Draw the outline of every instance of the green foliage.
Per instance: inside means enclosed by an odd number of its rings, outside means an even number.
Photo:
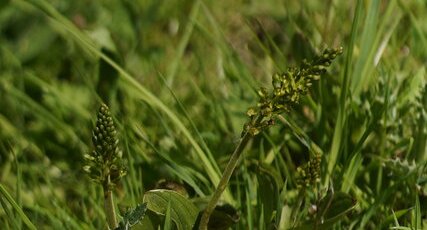
[[[158,214],[165,215],[169,212],[170,217],[175,224],[178,230],[192,229],[196,221],[197,216],[199,211],[196,206],[183,196],[177,192],[168,190],[159,189],[157,190],[151,190],[146,192],[143,199],[147,204],[147,208],[152,211]]]
[[[316,217],[315,221],[308,221],[308,223],[304,223],[300,226],[296,228],[301,230],[306,229],[331,229],[335,223],[344,218],[346,214],[352,210],[356,206],[355,200],[345,193],[340,192],[336,194],[332,193],[329,193],[324,197],[320,200],[318,206],[313,206],[315,207]]]
[[[16,202],[3,186],[0,183],[0,191],[1,195],[0,199],[1,205],[3,208],[7,213],[9,219],[14,220],[22,219],[25,224],[28,228],[29,229],[37,229],[36,227],[26,215],[19,206]],[[13,209],[17,212],[18,216],[14,218],[14,214],[10,212],[9,208],[8,208],[6,203],[5,200],[11,205]],[[15,227],[19,227],[19,226],[15,221]]]
[[[243,149],[244,156],[230,178],[227,188],[212,216],[210,226],[219,229],[425,229],[427,222],[427,83],[425,63],[427,52],[427,9],[425,1],[381,0],[335,1],[295,0],[212,1],[206,0],[186,1],[128,0],[111,2],[97,1],[80,1],[13,0],[0,2],[0,229],[105,229],[107,216],[102,188],[85,177],[84,165],[95,169],[104,153],[98,152],[91,142],[94,112],[103,101],[110,106],[118,139],[123,159],[112,157],[107,168],[118,179],[124,167],[128,173],[108,189],[115,198],[113,203],[123,216],[122,226],[138,229],[177,229],[180,222],[192,227],[212,194],[241,135],[244,124],[260,114],[268,115],[276,111],[284,112],[272,123],[267,115],[262,126],[251,127],[254,134]],[[343,47],[343,52],[319,79],[304,72],[303,59],[319,61],[326,47]],[[168,198],[157,194],[155,210],[140,205],[164,179],[182,186]],[[177,213],[183,207],[191,207],[191,217]],[[93,170],[93,178],[102,180],[102,171]],[[127,207],[138,207],[133,212],[126,214]],[[325,63],[317,63],[322,70]],[[88,153],[88,161],[81,158]]]
[[[145,203],[137,205],[134,209],[129,210],[124,214],[123,219],[119,224],[119,227],[114,230],[126,230],[140,222],[144,217],[147,209],[147,204]]]

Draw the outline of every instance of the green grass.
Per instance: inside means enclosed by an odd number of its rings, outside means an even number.
[[[66,1],[14,0],[1,2],[0,7],[0,225],[4,229],[102,229],[107,227],[103,206],[102,188],[91,182],[82,169],[84,163],[82,155],[92,150],[91,132],[99,105],[103,101],[109,104],[117,126],[128,172],[114,193],[119,213],[142,202],[161,179],[177,182],[185,190],[188,198],[174,200],[152,192],[165,205],[147,210],[146,217],[134,229],[173,229],[193,221],[195,208],[202,209],[212,194],[240,137],[248,108],[258,102],[257,89],[262,86],[270,88],[271,76],[314,56],[327,47],[343,46],[344,52],[313,85],[312,89],[291,112],[276,120],[276,125],[250,140],[222,198],[223,203],[231,204],[227,212],[218,211],[215,223],[237,229],[427,229],[427,78],[426,71],[427,49],[427,4],[422,0],[358,1],[223,1],[165,1],[141,0],[104,3],[100,1]],[[321,181],[314,186],[304,189],[297,188],[297,168],[312,159],[314,153],[321,154]],[[185,215],[185,208],[193,210],[191,215]]]

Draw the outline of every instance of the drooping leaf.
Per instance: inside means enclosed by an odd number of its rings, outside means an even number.
[[[197,217],[198,213],[197,207],[186,198],[180,194],[174,191],[161,189],[157,189],[146,192],[143,199],[147,204],[148,209],[158,214],[162,215],[166,215],[168,205],[170,202],[170,216],[174,223],[175,223],[178,230],[183,230],[192,229]]]

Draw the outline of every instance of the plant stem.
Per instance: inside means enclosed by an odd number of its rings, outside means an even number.
[[[207,230],[208,225],[210,216],[215,208],[217,204],[231,177],[237,165],[245,147],[251,138],[252,136],[250,133],[246,132],[240,141],[238,145],[234,151],[224,171],[221,179],[218,185],[205,210],[204,211],[200,221],[199,230]]]
[[[111,188],[109,187],[110,181],[110,177],[109,175],[106,183],[105,183],[103,187],[104,189],[104,206],[107,220],[109,227],[109,229],[115,229],[119,226],[118,225],[116,218],[115,205],[114,207],[113,194]]]

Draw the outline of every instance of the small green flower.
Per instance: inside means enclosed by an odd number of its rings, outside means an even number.
[[[313,159],[309,160],[306,164],[297,168],[297,172],[296,183],[298,188],[305,188],[313,185],[319,182],[320,182],[320,171],[321,157],[320,155],[316,155]]]
[[[286,72],[279,74],[274,74],[272,78],[272,83],[273,89],[270,93],[266,88],[262,88],[257,92],[260,98],[256,107],[251,107],[247,112],[249,120],[245,125],[242,133],[242,137],[246,133],[253,135],[260,133],[264,129],[274,124],[273,119],[275,115],[285,112],[289,112],[293,106],[299,103],[301,97],[307,93],[312,84],[312,80],[318,80],[320,76],[337,56],[342,53],[342,47],[335,49],[327,49],[320,55],[316,57],[311,61],[303,60],[303,62],[299,68],[288,68]]]
[[[122,161],[122,152],[119,147],[119,141],[117,137],[117,132],[115,128],[114,123],[107,105],[102,104],[98,112],[96,125],[93,131],[92,138],[94,149],[90,154],[85,154],[84,157],[87,164],[83,168],[93,180],[105,186],[112,186],[119,181],[120,178],[126,174],[126,171]]]

